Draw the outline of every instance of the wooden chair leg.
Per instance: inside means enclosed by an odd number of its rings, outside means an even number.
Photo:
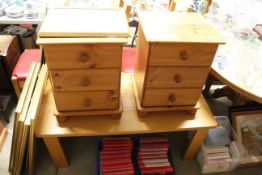
[[[17,98],[19,98],[21,93],[21,90],[18,82],[16,77],[14,76],[12,76],[11,80],[16,94],[17,96]]]
[[[0,120],[0,131],[1,129],[0,136],[0,153],[1,151],[3,146],[6,140],[8,132],[6,128],[4,126]]]
[[[121,0],[119,2],[119,7],[124,7],[124,2],[125,1]]]
[[[175,10],[176,4],[174,1],[175,0],[170,0],[169,3],[169,9],[168,10],[172,12]]]

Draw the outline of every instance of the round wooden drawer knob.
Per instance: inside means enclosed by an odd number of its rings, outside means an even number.
[[[180,59],[185,61],[186,60],[188,59],[188,54],[184,51],[183,50],[180,54]]]
[[[84,106],[86,107],[90,107],[92,104],[91,100],[89,99],[88,99],[84,101]]]
[[[87,62],[89,59],[89,55],[85,53],[82,53],[79,58],[79,60],[83,63]]]
[[[85,87],[90,85],[90,80],[89,79],[85,79],[82,81],[82,85],[85,86]]]
[[[55,86],[56,91],[57,90],[61,90],[61,86]]]
[[[114,91],[110,91],[109,94],[109,98],[111,98],[113,100],[117,99],[117,95]]]
[[[174,79],[175,82],[177,83],[181,83],[182,82],[182,78],[181,75],[177,74],[175,74]]]
[[[59,76],[59,73],[55,72],[54,75],[55,76]]]
[[[175,102],[176,101],[176,97],[175,94],[170,94],[168,98],[169,101],[171,102]]]

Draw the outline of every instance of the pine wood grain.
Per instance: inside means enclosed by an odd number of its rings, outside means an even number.
[[[58,111],[62,111],[91,110],[100,110],[113,109],[117,109],[119,106],[119,91],[109,90],[105,91],[96,91],[76,92],[54,92],[54,96],[56,103],[57,109]]]
[[[121,62],[122,50],[122,45],[118,44],[114,44],[110,43],[111,44],[68,44],[48,45],[44,45],[43,47],[45,51],[47,63],[49,69],[63,69],[84,68],[116,68],[120,67]]]
[[[205,82],[209,72],[209,67],[149,67],[148,72],[148,76],[146,84],[147,89],[148,88],[195,88],[199,87],[198,88],[202,89],[203,85]]]
[[[218,45],[216,44],[196,44],[174,43],[157,43],[159,44],[152,43],[150,48],[150,50],[151,48],[149,65],[154,66],[210,66],[216,53],[216,52]],[[183,58],[183,54],[185,54],[185,58]]]
[[[66,137],[83,136],[106,135],[137,134],[148,133],[167,132],[178,131],[195,130],[199,128],[204,128],[215,127],[217,124],[207,104],[202,96],[199,99],[199,108],[196,113],[195,116],[182,111],[178,111],[158,112],[150,114],[147,118],[139,118],[137,115],[134,91],[133,91],[131,74],[122,74],[121,84],[122,88],[121,95],[123,107],[123,112],[121,118],[118,120],[113,120],[107,117],[71,117],[66,123],[60,124],[57,121],[53,113],[55,110],[55,105],[50,82],[48,82],[44,93],[44,97],[36,125],[36,135],[39,137]]]
[[[225,43],[225,40],[214,28],[201,14],[197,13],[192,13],[186,12],[182,13],[178,12],[141,11],[140,11],[138,14],[143,30],[145,34],[145,37],[148,42],[171,42],[194,43],[213,43],[220,44]]]
[[[30,84],[31,80],[31,79],[33,75],[34,70],[36,65],[36,62],[32,62],[32,63],[29,69],[27,79],[25,81],[24,86],[23,90],[24,89],[21,93],[21,95],[18,102],[16,109],[16,113],[19,114],[21,114],[25,101]]]
[[[197,152],[201,145],[208,132],[208,128],[205,128],[201,130],[197,130],[194,137],[193,138],[189,145],[188,150],[185,154],[183,158],[184,160],[188,160],[193,158],[194,157],[194,153]]]
[[[88,44],[95,44],[112,43],[116,44],[117,43],[127,43],[127,38],[116,38],[112,37],[98,38],[72,38],[66,37],[68,38],[37,38],[37,44],[42,45],[49,44],[53,45],[60,44]]]
[[[159,12],[141,11],[139,14],[140,20],[140,24],[138,32],[138,39],[136,65],[134,76],[139,99],[142,107],[162,107],[166,108],[170,106],[195,106],[201,92],[202,87],[207,77],[209,69],[215,55],[219,43],[224,43],[224,39],[200,14],[192,13],[179,13]],[[139,43],[143,43],[143,45],[139,45]],[[154,112],[153,108],[149,108]],[[142,54],[139,53],[140,49]]]
[[[99,90],[109,90],[107,89],[115,90],[119,90],[120,84],[119,80],[120,74],[120,73],[119,69],[70,69],[68,70],[52,70],[51,69],[50,74],[52,78],[52,82],[54,87],[54,91],[80,91]]]
[[[47,146],[47,148],[49,152],[52,157],[52,158],[55,162],[57,166],[62,167],[66,167],[68,166],[68,162],[65,155],[61,145],[58,139],[59,138],[43,138],[44,141]]]
[[[21,172],[22,167],[23,165],[23,161],[25,153],[26,146],[27,142],[28,135],[29,125],[25,124],[27,119],[27,116],[31,100],[34,90],[40,68],[40,63],[36,63],[35,68],[31,77],[26,96],[22,111],[18,119],[18,136],[16,141],[17,143],[14,157],[15,163],[15,165],[13,169],[15,175],[19,175]]]
[[[16,94],[19,99],[21,92],[21,88],[20,87],[16,76],[12,76],[11,80]]]
[[[137,49],[135,65],[135,69],[134,76],[136,84],[138,95],[138,96],[141,102],[143,100],[143,96],[145,83],[146,79],[145,81],[146,76],[147,68],[149,60],[150,52],[149,54],[150,48],[150,46],[148,42],[146,42],[143,31],[140,24],[139,23],[138,34],[137,45]]]
[[[55,109],[54,114],[57,118],[60,123],[59,119],[63,119],[65,123],[70,117],[80,116],[85,117],[91,116],[92,117],[97,117],[101,116],[103,117],[107,116],[112,118],[115,119],[119,119],[121,116],[121,114],[123,110],[122,104],[120,99],[120,104],[118,108],[117,109],[109,110],[99,110],[81,111],[60,111],[60,112],[56,110]]]
[[[99,37],[129,37],[129,31],[128,24],[125,13],[123,9],[107,10],[98,10],[76,9],[72,9],[66,8],[68,9],[53,9],[49,11],[42,25],[38,34],[39,37]]]
[[[176,7],[176,3],[175,0],[169,0],[169,6],[168,10],[170,11],[174,11]]]
[[[138,99],[138,94],[136,86],[135,80],[133,77],[133,86],[134,92],[138,114],[141,117],[146,117],[151,112],[164,111],[162,112],[169,111],[186,111],[190,113],[191,114],[195,113],[198,108],[199,110],[199,106],[200,108],[199,101],[195,106],[193,105],[174,106],[154,106],[144,107],[140,104],[142,104],[139,98]],[[194,117],[193,115],[192,117]]]
[[[201,93],[202,88],[195,88],[197,89],[189,88],[174,88],[170,89],[170,88],[163,89],[159,88],[161,89],[148,89],[146,90],[144,95],[144,99],[142,103],[142,106],[147,106],[151,107],[156,106],[191,106],[189,105],[193,106],[196,104]]]
[[[0,120],[0,153],[2,149],[6,140],[8,132],[6,128],[4,126]]]
[[[35,156],[36,149],[35,138],[35,133],[34,135],[35,129],[35,124],[37,120],[37,116],[38,116],[42,100],[48,74],[47,67],[47,65],[45,64],[43,65],[42,66],[39,75],[38,81],[37,81],[34,93],[32,97],[31,104],[28,112],[26,124],[29,125],[29,129],[28,148],[28,158],[29,156],[28,171],[29,175],[33,175],[34,174]]]
[[[23,108],[27,94],[31,80],[31,79],[33,75],[36,64],[36,62],[33,62],[30,67],[29,70],[27,78],[25,81],[23,91],[22,91],[19,99],[18,102],[15,113],[15,119],[14,123],[13,134],[11,148],[10,159],[9,166],[9,170],[13,170],[14,168],[14,157],[16,153],[17,145],[17,140],[19,133],[19,117],[23,109]]]

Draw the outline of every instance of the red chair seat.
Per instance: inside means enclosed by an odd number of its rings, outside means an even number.
[[[122,51],[122,72],[131,73],[135,72],[134,71],[135,64],[136,48],[132,48],[124,47]]]
[[[41,58],[40,57],[41,52],[40,49],[28,49],[23,52],[19,58],[19,59],[15,67],[12,75],[18,78],[16,79],[19,80],[25,80],[27,76],[30,66],[33,61],[38,62],[40,62]]]

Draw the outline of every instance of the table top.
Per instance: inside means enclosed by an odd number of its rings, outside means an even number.
[[[218,49],[212,65],[211,74],[213,75],[227,86],[243,96],[262,104],[262,61],[261,57],[262,53],[262,42],[258,39],[257,35],[253,30],[256,24],[262,24],[262,19],[261,12],[262,4],[262,0],[247,1],[243,0],[233,1],[229,1],[213,0],[213,4],[206,16],[215,27],[225,36],[227,40],[225,45],[221,45]]]
[[[64,9],[53,9],[49,11],[46,17],[41,26],[40,30],[38,34],[39,37],[128,37],[129,33],[128,22],[125,13],[123,9],[105,10],[89,9],[91,10],[83,9],[71,9],[68,8]]]
[[[220,46],[215,57],[212,65],[211,74],[235,91],[244,96],[259,103],[262,103],[262,61],[261,57],[262,49],[262,43],[257,43],[257,45],[251,47],[243,41],[237,41],[233,40],[228,42],[225,46]]]
[[[122,73],[121,86],[122,89],[121,94],[123,109],[122,115],[120,119],[113,119],[109,117],[99,116],[71,117],[64,123],[58,123],[55,116],[53,114],[55,110],[55,104],[49,80],[44,93],[44,96],[40,110],[40,113],[37,119],[36,130],[35,132],[38,137],[62,137],[85,136],[114,135],[129,134],[155,133],[166,132],[195,130],[199,128],[207,128],[216,127],[217,123],[202,95],[199,100],[200,107],[196,112],[195,116],[183,111],[174,111],[149,113],[149,115],[145,118],[139,118],[137,115],[134,92],[133,90],[131,74],[126,73]]]
[[[140,20],[141,25],[145,35],[146,40],[149,42],[172,42],[195,43],[206,43],[221,44],[225,42],[225,40],[201,14],[196,13],[182,12],[184,13],[178,12],[171,12],[149,11],[139,11],[138,15]]]

